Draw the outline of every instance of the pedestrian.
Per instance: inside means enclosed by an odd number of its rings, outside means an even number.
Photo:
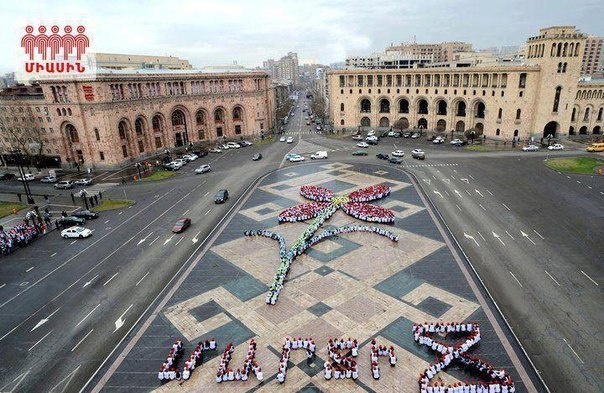
[[[89,196],[89,201],[91,206],[94,206],[94,200],[92,196],[90,198]]]
[[[67,217],[67,213],[64,211],[61,212],[62,217]]]
[[[59,220],[57,219],[56,218],[55,223],[56,229],[59,230],[60,226]]]
[[[99,191],[99,198],[102,199],[103,199],[102,192]]]
[[[75,202],[75,198],[73,193],[70,193],[71,198],[72,202],[73,205],[77,204]]]
[[[49,198],[48,195],[45,194],[44,196],[44,200],[48,203],[49,202]]]
[[[98,199],[96,193],[93,198],[94,198],[94,204],[97,205],[98,205]]]
[[[22,197],[20,193],[17,193],[17,195],[19,202],[22,202]]]
[[[125,185],[126,185],[126,181],[124,177],[122,177],[122,184]]]

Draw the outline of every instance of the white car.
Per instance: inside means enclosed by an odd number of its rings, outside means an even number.
[[[378,137],[374,135],[370,135],[365,138],[366,141],[378,141]]]
[[[209,152],[212,153],[221,153],[222,151],[222,150],[216,147],[217,148],[210,149]]]
[[[238,149],[242,146],[235,142],[228,142],[227,145],[230,149]]]
[[[222,150],[227,150],[231,147],[228,146],[228,144],[223,144],[218,147]]]
[[[279,141],[282,142],[286,142],[286,137],[284,136],[282,136]]]
[[[58,181],[56,177],[48,176],[44,177],[40,180],[43,183],[56,183]]]
[[[206,164],[204,164],[199,167],[195,169],[195,173],[198,174],[202,174],[211,171],[211,169],[210,165]]]
[[[561,144],[558,143],[548,146],[548,150],[552,151],[555,150],[563,150],[564,148],[565,147]]]
[[[292,162],[298,162],[306,160],[304,159],[306,158],[300,155],[296,155],[291,157],[290,157],[289,161]]]
[[[73,238],[84,238],[88,237],[92,235],[92,231],[89,229],[81,227],[75,226],[68,228],[61,231],[61,235],[64,239]]]
[[[416,139],[419,138],[420,134],[418,133],[413,133],[411,136],[412,139]]]
[[[367,136],[374,136],[375,134],[375,130],[370,130],[367,134]]]
[[[29,173],[24,175],[24,178],[20,177],[16,179],[19,181],[31,181],[35,180],[35,176]]]
[[[389,137],[395,137],[398,133],[395,131],[389,131],[387,135]]]
[[[193,154],[186,154],[188,155],[183,155],[182,158],[183,159],[189,162],[192,161],[196,160],[198,157],[197,155]]]
[[[522,150],[526,152],[538,151],[539,149],[539,147],[533,144],[530,145],[522,147]]]
[[[461,146],[463,143],[464,142],[460,139],[456,138],[451,141],[450,142],[451,145],[457,145]]]
[[[182,161],[175,160],[175,161],[170,162],[168,165],[175,167],[179,169],[183,167],[185,165],[182,162]]]
[[[358,134],[357,135],[353,135],[352,138],[353,140],[358,141],[362,141],[363,139],[362,135]]]
[[[444,139],[442,137],[438,136],[436,137],[432,140],[433,145],[434,144],[440,144],[444,143]]]
[[[327,151],[317,151],[317,152],[312,154],[311,157],[311,159],[327,159],[328,157]]]
[[[288,137],[286,141],[288,144],[291,143],[293,143],[294,142],[294,138],[292,137]]]
[[[357,147],[364,148],[368,148],[369,146],[370,145],[365,142],[361,142],[357,144]]]
[[[392,156],[399,157],[403,157],[404,155],[404,151],[400,150],[396,150],[391,153]]]
[[[181,167],[187,164],[189,162],[185,159],[183,158],[180,158],[176,159],[172,162],[175,162],[181,165]]]

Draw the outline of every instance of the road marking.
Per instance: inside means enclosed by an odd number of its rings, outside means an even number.
[[[140,241],[136,244],[139,245],[146,241],[149,236],[153,233],[153,232],[154,231],[150,232],[147,236],[140,240],[138,240]]]
[[[604,195],[604,192],[601,192],[600,190],[600,194]]]
[[[199,238],[198,240],[198,236],[199,236],[201,232],[199,232],[193,237],[192,241],[194,244],[198,242]]]
[[[490,190],[486,189],[487,193],[488,192],[492,197],[493,195]]]
[[[106,224],[110,222],[110,220],[107,220],[103,223]]]
[[[447,194],[446,195],[450,197],[450,194],[446,191],[448,190],[443,191]]]
[[[119,212],[118,215],[122,215],[123,214],[123,210],[122,212]]]
[[[116,273],[108,280],[102,285],[105,286],[106,286],[113,278],[119,274],[119,272]]]
[[[53,330],[52,329],[38,341],[31,347],[30,347],[28,351],[30,351],[34,348],[48,336]]]
[[[455,180],[456,179],[452,174],[450,177]]]
[[[433,190],[433,194],[434,193],[438,195],[440,195],[440,197],[444,199],[444,197],[439,191],[435,190]]]
[[[471,196],[472,194],[467,190],[465,190],[468,195]]]
[[[470,239],[474,241],[477,246],[480,247],[479,243],[477,242],[473,236],[469,235],[464,232],[464,235],[465,237]]]
[[[76,240],[72,241],[70,244],[72,245],[76,243],[78,241]]]
[[[587,186],[591,191],[592,187],[590,186]]]
[[[579,356],[575,350],[571,347],[567,340],[563,338],[563,340],[576,357],[578,358],[581,363],[585,363],[584,362]]]
[[[498,240],[499,240],[501,244],[505,246],[505,243],[503,242],[498,234],[494,232],[492,232],[493,236]]]
[[[1,285],[0,284],[0,289],[4,287],[5,285],[6,287],[6,283],[5,283]]]
[[[165,240],[164,245],[165,245],[172,240],[175,235],[173,234],[171,237]]]
[[[151,246],[155,241],[159,239],[160,236],[158,235],[154,240],[149,243],[149,246]]]
[[[480,237],[481,237],[483,241],[487,241],[486,240],[480,232],[477,232]]]
[[[88,336],[95,330],[93,329],[91,329],[71,350],[72,353]]]
[[[485,207],[481,204],[479,204],[480,207],[485,211],[486,211]]]
[[[204,215],[206,215],[210,213],[211,209],[207,211]]]
[[[133,307],[133,304],[131,304],[124,312],[115,322],[115,328],[114,333],[124,325],[125,321],[123,318],[128,311]]]
[[[506,230],[505,229],[506,234],[513,240],[515,240],[513,236]]]
[[[510,270],[510,273],[512,276],[516,281],[521,288],[523,288],[523,286],[513,273]]]
[[[484,196],[479,190],[475,189],[475,192],[480,195],[480,196],[484,198]]]
[[[581,269],[581,273],[584,275],[597,286],[599,286],[599,284],[595,281],[588,275],[583,271]]]
[[[441,180],[447,184],[450,184],[450,179],[445,178]]]
[[[559,282],[546,270],[545,269],[545,273],[559,286],[561,286]]]
[[[51,254],[50,257],[53,257],[57,255],[56,251],[55,253]]]
[[[137,286],[148,276],[150,272],[147,272],[136,284],[135,286]]]
[[[187,214],[190,210],[191,209],[187,209],[183,214],[183,216]]]
[[[90,280],[86,282],[83,286],[83,288],[84,288],[91,284],[98,276],[98,274],[96,275]]]
[[[579,184],[581,184],[581,182],[577,180],[576,182]]]
[[[511,210],[506,204],[502,203],[502,204],[508,211],[512,211]]]
[[[569,176],[565,176],[569,179],[572,177]]]
[[[12,381],[0,388],[0,392],[14,392],[23,381],[30,372],[32,370],[28,370],[28,371],[18,376]],[[16,382],[17,382],[12,388],[11,390],[8,390],[8,386]],[[19,382],[16,381],[18,380]]]
[[[536,245],[536,243],[531,239],[530,238],[528,234],[523,232],[524,231],[521,231],[521,235],[526,238],[534,245]]]
[[[34,269],[34,266],[33,266],[29,268],[25,271],[26,273]]]
[[[471,175],[469,175],[470,178],[474,180],[476,179]]]
[[[184,238],[184,236],[182,237],[177,241],[175,245],[177,246]]]
[[[51,317],[62,308],[60,307],[57,309],[46,317],[46,318],[41,319],[36,325],[35,327],[30,330],[30,332],[32,332],[47,322],[48,322]]]
[[[93,308],[84,318],[75,325],[75,327],[77,327],[87,319],[100,305],[99,303],[98,305]]]
[[[208,195],[209,193],[210,192],[206,192],[204,195],[204,197]]]
[[[540,233],[535,230],[532,231],[534,232],[543,240],[545,239]]]
[[[456,203],[456,207],[459,209],[460,213],[462,210]]]
[[[429,185],[430,185],[431,181],[430,179],[421,179],[425,182]]]
[[[467,184],[469,184],[469,179],[465,178],[460,178],[459,180],[466,183]]]
[[[462,196],[459,192],[459,191],[455,189],[454,192],[460,197],[458,198],[462,198]]]
[[[183,196],[186,197],[190,195],[191,193],[192,192],[189,192]]]

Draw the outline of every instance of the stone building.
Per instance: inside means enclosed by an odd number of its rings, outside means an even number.
[[[391,45],[385,49],[386,54],[393,53],[404,53],[415,58],[419,58],[423,59],[427,58],[434,62],[448,62],[453,60],[453,55],[458,52],[472,52],[472,44],[461,42],[442,42],[444,43],[429,44],[407,43],[402,43],[399,45]]]
[[[583,75],[591,76],[600,78],[604,77],[604,37],[589,36],[586,40],[583,53],[583,61],[581,69],[582,76]]]
[[[123,54],[101,53],[95,53],[96,67],[99,68],[119,70],[128,69],[180,70],[192,69],[192,66],[189,61],[172,56],[161,56],[141,55]]]
[[[330,118],[335,128],[389,128],[399,119],[406,127],[444,131],[474,129],[482,130],[485,136],[507,140],[517,137],[524,140],[530,137],[562,137],[579,132],[592,134],[601,132],[602,119],[598,115],[604,106],[604,84],[596,82],[580,82],[581,63],[586,36],[571,26],[558,26],[540,29],[539,35],[527,39],[525,62],[519,65],[392,70],[333,70],[328,73],[330,97],[329,106]],[[582,110],[584,120],[578,117]],[[588,114],[583,113],[589,107]]]
[[[274,100],[274,91],[267,73],[261,72],[147,71],[114,72],[98,74],[95,79],[85,80],[43,81],[40,85],[41,93],[29,105],[35,115],[38,108],[45,113],[38,127],[44,127],[52,153],[59,156],[64,167],[73,167],[77,162],[81,167],[114,168],[164,152],[168,148],[224,138],[237,140],[246,137],[257,136],[272,127]],[[23,127],[19,114],[15,122],[2,121],[0,128],[0,138],[5,150],[16,147],[6,138],[10,136],[8,128]],[[14,116],[17,100],[0,99],[0,118]]]

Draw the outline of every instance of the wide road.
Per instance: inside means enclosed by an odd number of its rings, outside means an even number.
[[[162,181],[115,187],[105,193],[105,197],[127,197],[138,202],[131,208],[103,213],[97,220],[88,222],[86,226],[94,230],[92,238],[79,240],[64,240],[55,232],[37,241],[32,245],[0,260],[0,391],[77,391],[84,385],[154,300],[203,244],[204,240],[219,223],[256,178],[280,166],[287,151],[299,142],[295,135],[293,144],[276,142],[209,155],[187,165],[173,178]],[[184,216],[192,218],[192,226],[182,234],[172,234],[171,227],[178,218]],[[300,107],[287,126],[287,131],[299,133],[302,123]],[[225,204],[213,204],[214,193],[224,188],[229,190],[230,198]],[[213,171],[200,175],[193,174],[194,168],[203,163],[209,163]],[[251,161],[252,154],[263,153],[263,160]]]

